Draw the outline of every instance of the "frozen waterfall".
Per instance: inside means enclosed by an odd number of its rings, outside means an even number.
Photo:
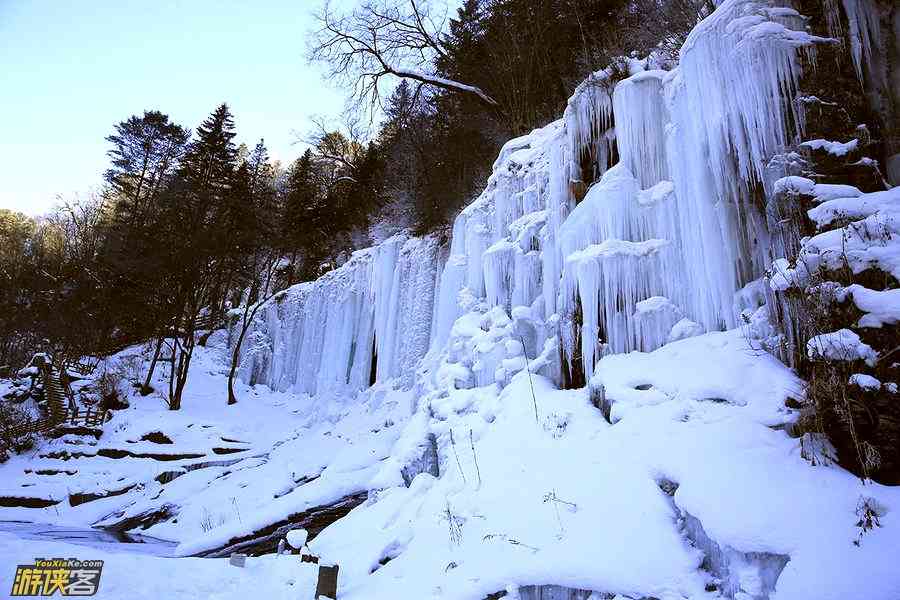
[[[683,334],[671,332],[677,323],[691,323],[694,332],[732,328],[747,300],[740,290],[761,276],[770,260],[762,174],[767,161],[795,141],[803,126],[803,115],[793,100],[801,70],[801,52],[813,57],[815,44],[832,42],[806,33],[802,15],[770,0],[726,0],[691,33],[681,52],[680,66],[667,72],[657,61],[628,59],[592,75],[575,90],[562,119],[505,144],[483,192],[455,218],[449,249],[441,249],[436,239],[393,238],[374,248],[357,252],[349,262],[318,280],[283,291],[262,313],[243,353],[240,375],[245,381],[308,393],[362,389],[372,383],[399,379],[405,387],[413,385],[417,363],[427,355],[444,364],[442,381],[453,386],[503,381],[526,364],[507,342],[519,339],[532,368],[561,379],[560,359],[587,378],[603,353],[652,350]],[[860,29],[861,54],[870,41]],[[504,339],[508,351],[493,350]]]

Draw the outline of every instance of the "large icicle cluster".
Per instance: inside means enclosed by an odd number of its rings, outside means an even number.
[[[505,144],[483,193],[455,218],[449,254],[440,269],[436,245],[395,239],[357,255],[344,267],[312,284],[302,285],[268,308],[255,338],[263,342],[248,352],[241,374],[250,381],[313,392],[405,376],[409,384],[416,361],[430,349],[433,359],[466,368],[427,369],[434,383],[484,384],[495,380],[495,371],[512,356],[464,341],[479,338],[468,326],[454,327],[460,318],[512,339],[527,332],[526,357],[546,356],[534,366],[557,378],[564,370],[545,351],[548,343],[560,344],[558,355],[587,378],[604,352],[650,351],[689,332],[734,327],[740,311],[760,302],[762,295],[749,292],[770,261],[761,182],[767,160],[793,142],[804,120],[792,101],[800,71],[799,54],[821,40],[805,32],[803,16],[773,0],[726,0],[688,36],[678,69],[663,71],[656,59],[627,59],[591,76],[577,88],[561,120]],[[319,364],[313,353],[335,356]],[[416,252],[417,261],[403,258]]]
[[[569,156],[580,163],[584,159],[593,161],[594,175],[600,176],[611,166],[615,148],[615,133],[613,129],[613,106],[612,89],[615,84],[612,80],[613,69],[607,69],[591,75],[577,87],[566,108],[564,118],[568,139]]]
[[[501,307],[508,313],[516,306],[534,307],[534,317],[538,319],[554,313],[556,300],[552,274],[558,271],[552,249],[554,234],[568,213],[569,205],[568,179],[550,178],[556,167],[564,171],[569,167],[560,156],[565,153],[563,123],[555,122],[526,136],[509,141],[502,150],[486,188],[479,198],[460,213],[454,223],[450,253],[442,274],[433,347],[439,350],[448,342],[454,321],[473,308],[484,312],[491,306]]]
[[[840,0],[847,17],[848,27],[847,35],[850,41],[851,53],[858,78],[862,82],[865,78],[867,66],[873,58],[873,49],[882,46],[880,17],[877,4],[872,0]],[[839,37],[844,33],[836,0],[830,0],[826,5],[828,22],[831,36]]]
[[[358,252],[345,264],[315,281],[297,285],[279,294],[261,310],[242,349],[240,377],[249,384],[261,383],[276,389],[312,394],[361,390],[373,383],[402,376],[405,384],[411,386],[416,364],[427,351],[431,335],[436,278],[439,260],[439,246],[434,238],[408,239],[397,236],[376,247]]]
[[[659,70],[647,70],[620,82],[615,88],[613,99],[616,120],[615,124],[616,136],[621,163],[627,167],[637,178],[642,188],[648,188],[664,180],[669,180],[666,151],[665,126],[669,118],[662,94],[662,84],[667,72]]]

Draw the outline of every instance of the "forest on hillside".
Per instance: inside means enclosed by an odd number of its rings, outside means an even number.
[[[560,114],[575,85],[596,66],[628,50],[675,52],[688,31],[710,7],[703,0],[466,0],[452,16],[422,0],[364,3],[346,13],[325,4],[317,10],[318,28],[307,41],[308,59],[324,65],[349,98],[345,116],[336,122],[322,121],[304,135],[305,151],[290,165],[272,162],[262,138],[252,149],[234,142],[238,129],[226,100],[200,125],[175,123],[162,107],[134,107],[135,114],[113,124],[107,135],[109,163],[103,189],[88,198],[65,200],[50,214],[37,218],[0,209],[0,365],[18,369],[37,347],[61,357],[104,354],[134,342],[175,337],[170,403],[177,408],[190,362],[196,332],[222,320],[228,309],[248,305],[296,282],[312,279],[346,259],[350,252],[404,229],[417,234],[445,231],[454,214],[480,190],[501,142],[545,124]]]

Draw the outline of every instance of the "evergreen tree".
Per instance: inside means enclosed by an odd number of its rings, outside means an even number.
[[[177,169],[191,132],[170,121],[168,116],[158,111],[144,111],[143,116],[134,116],[114,126],[115,132],[106,138],[113,146],[108,152],[112,165],[104,175],[110,187],[108,197],[113,214],[105,229],[96,269],[101,272],[93,286],[94,304],[105,306],[107,320],[116,324],[119,332],[128,339],[142,339],[156,334],[163,318],[162,303],[155,301],[167,275],[166,253],[157,229],[160,219],[161,197]]]
[[[144,217],[149,209],[148,205],[161,189],[176,166],[191,132],[170,121],[168,116],[158,111],[144,111],[142,118],[136,115],[115,125],[115,133],[105,139],[114,146],[107,152],[112,164],[103,176],[117,195],[116,210],[119,218],[132,227]]]
[[[238,150],[233,141],[236,134],[233,118],[227,105],[223,103],[198,127],[195,139],[188,146],[181,171],[182,178],[187,191],[202,197],[207,201],[221,198],[228,190],[237,164]]]
[[[308,278],[312,275],[316,261],[321,256],[312,256],[321,252],[317,249],[325,237],[320,230],[318,206],[320,197],[320,190],[315,177],[312,151],[308,148],[301,157],[294,162],[288,171],[283,200],[283,208],[279,238],[285,253],[291,257],[291,272],[287,277],[289,285],[300,278]]]
[[[236,134],[232,115],[224,102],[198,127],[195,139],[189,144],[180,168],[178,180],[171,190],[164,222],[169,267],[173,280],[167,290],[170,297],[168,303],[172,308],[172,331],[178,342],[173,345],[172,368],[169,386],[169,407],[174,410],[179,409],[191,362],[201,315],[220,310],[236,270],[234,257],[235,247],[227,232],[228,224],[234,221],[235,195],[243,191],[236,176],[238,152],[233,140]]]

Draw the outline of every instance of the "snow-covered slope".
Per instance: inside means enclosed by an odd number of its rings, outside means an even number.
[[[865,485],[841,469],[811,466],[801,458],[798,444],[772,425],[788,418],[784,398],[803,391],[799,381],[771,356],[750,349],[739,331],[709,334],[673,343],[652,353],[607,356],[599,362],[595,383],[604,385],[613,407],[612,426],[590,402],[587,390],[558,390],[547,378],[520,373],[501,391],[496,386],[454,391],[430,402],[430,431],[436,435],[441,467],[439,479],[422,473],[409,488],[384,489],[312,542],[313,550],[340,563],[348,578],[341,598],[484,598],[487,594],[528,585],[555,585],[638,598],[713,598],[717,594],[704,592],[714,573],[727,597],[764,598],[776,587],[772,598],[894,598],[900,587],[892,556],[900,536],[889,513],[880,529],[855,546],[855,510],[860,496],[873,497],[886,512],[899,505],[900,489]],[[702,544],[707,535],[719,548],[715,552]],[[776,566],[774,578],[767,583],[766,569]],[[719,553],[727,567],[715,571]]]

